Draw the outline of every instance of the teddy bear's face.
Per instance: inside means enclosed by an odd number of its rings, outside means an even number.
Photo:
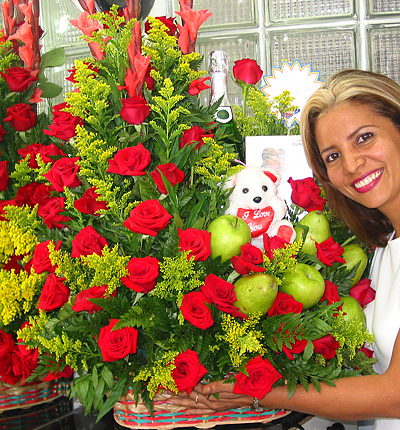
[[[272,180],[258,170],[259,171],[253,171],[250,169],[246,169],[240,172],[237,176],[234,190],[230,197],[230,200],[235,202],[239,207],[251,209],[261,209],[269,205],[269,201],[276,195],[276,187]]]

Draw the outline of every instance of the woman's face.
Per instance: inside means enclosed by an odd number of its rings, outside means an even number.
[[[387,118],[376,114],[368,105],[357,103],[348,103],[328,113],[317,121],[315,128],[316,141],[322,158],[326,166],[329,179],[336,188],[349,198],[369,208],[377,208],[393,222],[395,216],[400,219],[400,130]]]

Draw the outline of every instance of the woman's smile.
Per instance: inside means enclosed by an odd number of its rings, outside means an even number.
[[[376,171],[366,175],[363,177],[354,181],[353,181],[352,185],[359,193],[363,193],[368,191],[374,187],[377,183],[381,177],[382,173],[384,169],[383,168]]]

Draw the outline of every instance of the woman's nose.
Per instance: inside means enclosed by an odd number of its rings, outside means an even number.
[[[345,159],[344,164],[347,171],[351,173],[357,171],[365,162],[364,157],[361,156],[356,154],[350,154],[346,156],[345,155]]]

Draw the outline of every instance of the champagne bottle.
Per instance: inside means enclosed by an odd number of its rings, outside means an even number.
[[[217,126],[214,136],[217,140],[220,139],[233,144],[240,158],[244,160],[244,153],[243,144],[238,136],[238,135],[233,118],[233,112],[227,97],[228,77],[228,58],[226,53],[221,50],[214,50],[209,55],[210,96],[209,104],[211,106],[220,101],[220,103],[215,114],[215,119]]]

